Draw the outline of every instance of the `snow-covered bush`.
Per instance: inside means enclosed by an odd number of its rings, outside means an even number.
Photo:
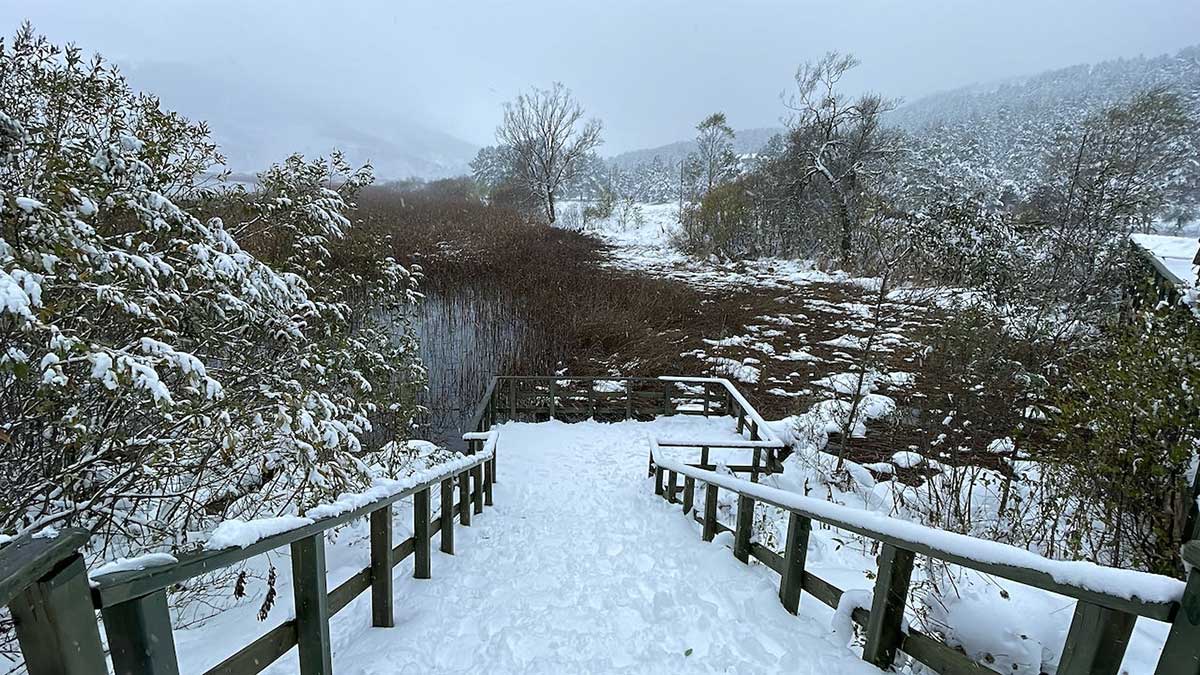
[[[383,442],[364,443],[374,421],[393,415],[392,432],[402,435],[420,369],[403,308],[415,301],[417,275],[390,260],[373,257],[369,233],[350,237],[349,197],[369,179],[369,171],[351,172],[338,157],[328,164],[294,157],[262,174],[262,190],[217,197],[204,186],[204,173],[220,160],[205,128],[161,109],[155,98],[133,93],[119,73],[99,58],[84,59],[77,48],[58,49],[26,26],[0,52],[0,494],[0,531],[30,531],[50,525],[80,525],[97,532],[96,543],[119,550],[176,547],[221,519],[304,508],[340,491],[367,484],[375,471],[390,466]],[[219,206],[240,221],[196,217]]]
[[[1183,576],[1178,550],[1197,533],[1185,531],[1196,500],[1192,490],[1200,444],[1200,328],[1189,311],[1170,308],[1147,313],[1109,335],[1110,345],[1074,369],[1059,398],[1060,414],[1052,416],[1052,427],[1062,438],[1060,461],[1047,466],[1047,479],[1059,486],[1057,502],[1045,510],[1048,520],[1058,513],[1067,514],[1065,553],[1116,566],[1128,566],[1168,575]]]

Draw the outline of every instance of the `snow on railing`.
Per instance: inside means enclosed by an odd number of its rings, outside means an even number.
[[[699,383],[719,384],[732,397],[735,402],[746,414],[747,418],[756,425],[760,435],[766,436],[761,440],[765,443],[782,443],[773,433],[769,424],[765,421],[737,388],[726,378],[704,377],[666,376],[662,376],[657,379],[669,382]]]
[[[220,570],[276,548],[290,546],[296,614],[216,665],[209,673],[256,673],[298,645],[301,673],[330,673],[329,619],[363,591],[371,590],[373,626],[392,627],[392,568],[411,555],[415,558],[414,577],[430,578],[431,538],[440,531],[440,550],[453,554],[454,516],[465,526],[491,502],[498,433],[487,434],[480,452],[464,455],[396,480],[379,480],[364,492],[346,493],[299,516],[227,521],[213,530],[203,550],[172,556],[161,553],[113,561],[94,569],[90,582],[78,549],[88,537],[82,530],[44,541],[31,537],[18,538],[0,547],[0,603],[7,604],[18,619],[17,632],[31,672],[108,672],[94,611],[101,610],[113,672],[178,673],[178,667],[167,602],[167,589],[198,576]],[[325,531],[363,517],[370,517],[371,564],[328,592],[324,550]],[[392,546],[393,503],[413,497],[413,536]],[[431,490],[440,486],[440,511],[431,521]]]
[[[904,609],[916,554],[923,555],[1076,599],[1077,603],[1058,672],[1116,672],[1138,615],[1173,624],[1156,673],[1200,673],[1200,569],[1192,569],[1187,583],[1166,576],[1102,566],[1087,562],[1055,560],[1006,544],[984,540],[809,497],[692,466],[663,455],[656,441],[650,440],[656,493],[677,504],[677,475],[686,477],[682,498],[684,513],[702,523],[703,539],[711,542],[718,531],[733,531],[733,555],[746,564],[752,556],[781,574],[780,600],[789,611],[796,614],[802,588],[837,611],[844,611],[867,628],[863,659],[884,669],[891,666],[898,650],[942,672],[984,672],[962,652],[905,624]],[[812,520],[875,540],[883,544],[869,610],[843,605],[844,591],[803,569]],[[788,534],[783,556],[750,539],[756,501],[789,512]],[[717,494],[721,488],[737,494],[736,528],[732,530],[717,520]],[[1183,556],[1190,566],[1200,565],[1200,541],[1187,544]],[[703,516],[692,516],[697,483],[704,487]]]

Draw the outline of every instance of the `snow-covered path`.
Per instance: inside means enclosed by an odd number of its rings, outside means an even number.
[[[725,545],[701,543],[696,527],[654,494],[645,475],[647,433],[668,434],[706,423],[695,418],[668,418],[654,423],[505,425],[501,430],[494,508],[487,509],[471,528],[457,528],[455,557],[434,552],[432,580],[413,581],[408,560],[397,568],[396,627],[388,629],[369,628],[369,600],[365,595],[332,620],[334,668],[341,673],[582,672],[710,672],[879,673],[836,642],[825,620],[789,616],[776,599],[778,577],[759,566],[749,568],[735,561]],[[270,672],[294,671],[294,655],[283,657]]]

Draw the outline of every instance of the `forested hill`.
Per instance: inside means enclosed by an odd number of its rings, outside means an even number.
[[[1073,121],[1084,115],[1130,97],[1137,92],[1159,85],[1166,86],[1189,101],[1194,109],[1200,109],[1200,44],[1172,54],[1124,59],[1074,66],[995,83],[970,86],[926,96],[905,105],[890,114],[890,122],[908,131],[918,133],[933,126],[982,123],[1001,129],[1015,129],[1026,123],[1044,124]]]
[[[694,139],[687,139],[660,146],[630,151],[613,156],[606,161],[610,166],[625,170],[652,162],[656,157],[667,163],[675,163],[683,159],[696,150],[696,143]],[[741,130],[736,131],[734,139],[734,152],[738,154],[756,153],[775,135],[784,132],[782,128],[767,127]]]

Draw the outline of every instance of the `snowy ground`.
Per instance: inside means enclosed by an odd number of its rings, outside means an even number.
[[[456,527],[456,556],[434,552],[432,580],[412,580],[410,559],[396,567],[396,627],[388,629],[370,627],[370,594],[363,594],[332,620],[333,659],[340,673],[577,672],[711,672],[878,673],[860,660],[861,642],[838,616],[811,596],[802,597],[799,617],[790,616],[777,601],[778,575],[759,564],[741,565],[731,555],[732,536],[725,532],[709,545],[700,540],[699,526],[655,494],[646,473],[647,439],[737,439],[732,420],[677,416],[651,422],[506,424],[500,427],[495,503],[469,528]],[[1075,604],[1070,599],[983,575],[959,576],[959,593],[943,597],[931,617],[935,626],[953,626],[954,641],[979,658],[988,653],[996,671],[1022,674],[1053,673]],[[210,667],[275,624],[293,616],[286,550],[273,560],[279,572],[277,605],[266,623],[254,620],[264,589],[252,583],[243,603],[201,625],[176,632],[182,672],[198,672]],[[815,526],[810,542],[806,568],[868,606],[875,562],[868,545],[847,533]],[[328,542],[330,588],[368,563],[367,531],[364,523],[344,529]],[[1164,624],[1140,619],[1123,665],[1130,674],[1151,673],[1167,629]],[[785,463],[785,474],[764,478],[767,485],[806,494],[805,470],[794,456]],[[760,508],[756,516],[758,541],[778,550],[778,521]],[[298,668],[294,649],[265,672],[292,673]],[[396,540],[410,533],[411,514],[405,506],[397,511]],[[888,509],[839,494],[835,501],[880,513]],[[721,520],[732,524],[733,494],[722,491]],[[924,567],[914,574],[914,589],[926,580]],[[910,612],[910,623],[930,628]],[[901,672],[928,672],[906,666]]]
[[[691,259],[676,250],[671,243],[679,227],[678,204],[637,204],[640,219],[627,218],[623,224],[614,218],[599,222],[591,232],[613,247],[611,254],[612,264],[620,268],[641,271],[657,277],[677,279],[701,288],[712,290],[744,290],[752,288],[772,290],[785,290],[813,283],[833,283],[842,282],[875,284],[870,280],[857,280],[842,272],[826,273],[815,269],[810,261],[777,259],[750,260],[726,263]]]
[[[738,564],[722,540],[709,545],[701,542],[698,527],[655,495],[646,474],[647,435],[674,437],[735,437],[730,421],[676,416],[651,423],[507,424],[501,429],[495,502],[470,528],[458,528],[455,557],[434,552],[432,580],[412,580],[410,560],[396,569],[396,627],[371,628],[369,594],[361,596],[332,620],[334,666],[340,673],[581,672],[715,672],[876,673],[830,631],[829,610],[806,597],[799,618],[789,615],[777,601],[778,576],[763,567]],[[269,626],[254,622],[255,601],[190,630],[176,632],[183,672],[195,672],[212,665]],[[366,562],[365,531],[344,531],[330,548],[331,585]],[[279,584],[280,606],[272,613],[271,624],[292,615],[290,585],[285,577]],[[295,649],[265,672],[296,672]],[[275,563],[284,578],[288,567],[285,557]],[[855,573],[864,588],[870,582]]]

